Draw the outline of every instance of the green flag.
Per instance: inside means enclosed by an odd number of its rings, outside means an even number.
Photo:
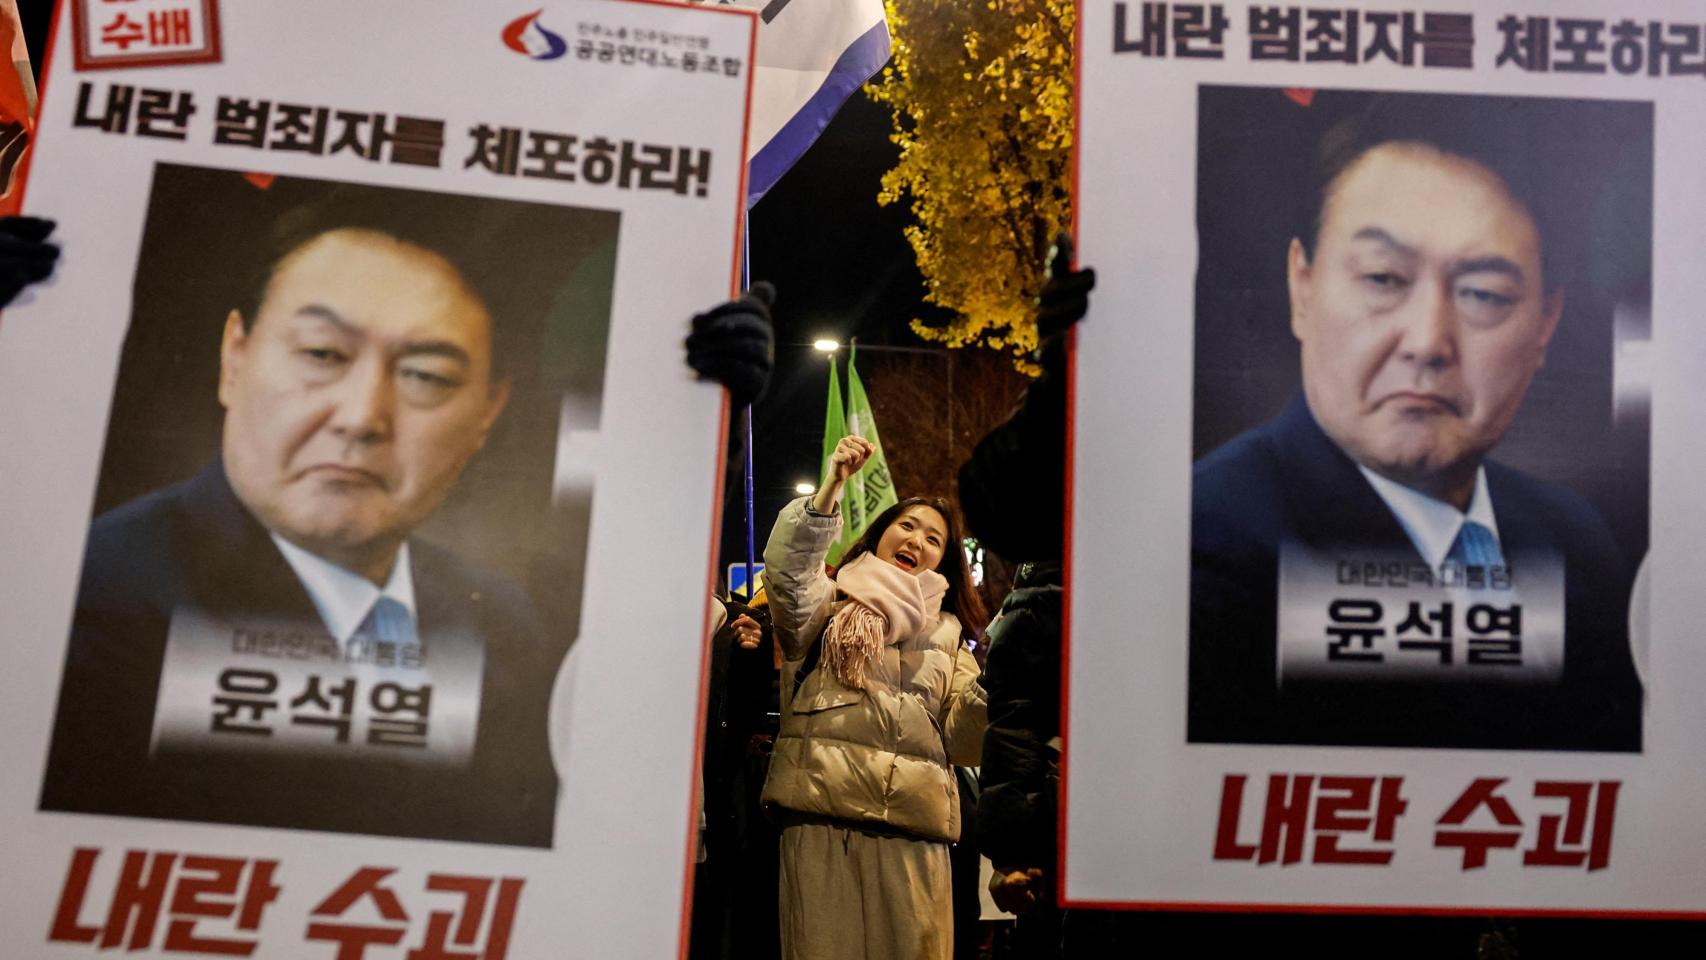
[[[827,485],[830,478],[830,461],[840,439],[849,434],[843,407],[839,375],[833,354],[830,359],[829,389],[822,446],[821,484]],[[843,497],[844,522],[841,536],[830,548],[825,561],[835,565],[854,538],[849,532],[852,528],[852,517],[844,504],[851,489],[851,482]]]
[[[847,434],[847,426],[844,414],[838,373],[835,358],[831,354],[829,373],[829,389],[822,445],[822,455],[820,467],[820,485],[828,483],[831,457],[839,440]]]
[[[849,355],[846,421],[846,434],[859,436],[871,443],[875,449],[871,457],[860,471],[850,478],[842,499],[844,522],[842,537],[830,552],[830,562],[836,562],[842,554],[864,531],[867,525],[886,508],[898,502],[868,398],[854,366],[856,350]]]

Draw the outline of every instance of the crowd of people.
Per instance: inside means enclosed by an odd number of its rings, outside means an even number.
[[[979,957],[978,853],[996,865],[989,891],[1000,907],[1028,917],[1008,949],[1010,956],[1056,956],[1060,928],[1052,893],[1054,814],[1059,751],[1058,700],[1065,408],[1064,331],[1085,313],[1094,272],[1069,270],[1070,248],[1059,245],[1040,307],[1042,376],[1010,419],[984,438],[959,475],[958,507],[941,497],[905,497],[875,518],[833,568],[824,563],[843,526],[839,504],[845,485],[874,453],[870,442],[852,435],[836,444],[820,489],[785,506],[766,546],[763,610],[732,600],[714,642],[705,778],[710,840],[696,894],[694,955],[804,958]],[[761,393],[765,365],[750,348],[731,372],[726,349],[707,345],[741,327],[751,348],[775,292],[766,288],[696,318],[688,362],[707,376],[740,375],[736,400]],[[1020,566],[1014,589],[992,623],[970,579],[958,518],[963,514],[983,544]],[[764,884],[766,858],[775,863],[776,911],[754,907],[750,884]],[[763,729],[762,716],[772,703],[781,721],[773,733]],[[987,651],[986,669],[971,653],[980,637]]]

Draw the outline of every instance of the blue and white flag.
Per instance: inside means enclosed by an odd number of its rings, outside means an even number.
[[[890,41],[882,0],[732,0],[731,5],[759,10],[761,17],[754,74],[748,152],[749,172],[747,205],[755,204],[808,149],[844,102],[885,64],[890,55]]]

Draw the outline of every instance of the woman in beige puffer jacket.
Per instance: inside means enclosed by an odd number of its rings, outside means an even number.
[[[783,717],[762,799],[782,824],[780,914],[784,960],[947,960],[953,941],[948,848],[960,834],[957,790],[951,765],[976,765],[987,720],[978,666],[962,639],[985,620],[946,503],[919,498],[901,502],[879,516],[845,555],[833,578],[824,571],[825,555],[840,534],[839,498],[846,480],[863,465],[873,449],[865,440],[849,436],[838,445],[824,489],[783,508],[765,551],[765,578],[777,640],[782,648]]]

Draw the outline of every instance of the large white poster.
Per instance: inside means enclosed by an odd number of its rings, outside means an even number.
[[[1068,902],[1197,908],[1336,909],[1680,915],[1701,913],[1706,713],[1692,679],[1706,673],[1706,648],[1693,641],[1706,528],[1691,482],[1706,452],[1696,421],[1706,406],[1706,357],[1690,321],[1706,294],[1706,204],[1705,19],[1690,4],[1361,5],[1343,8],[1099,1],[1081,4],[1079,257],[1101,280],[1078,336],[1075,371],[1064,874]]]
[[[752,13],[618,0],[562,0],[536,10],[413,0],[271,4],[78,0],[59,11],[26,209],[57,220],[63,263],[0,321],[0,603],[7,668],[0,672],[0,837],[0,954],[32,957],[226,955],[342,958],[670,956],[683,952],[723,403],[683,363],[688,317],[728,296],[734,282],[755,19]]]

